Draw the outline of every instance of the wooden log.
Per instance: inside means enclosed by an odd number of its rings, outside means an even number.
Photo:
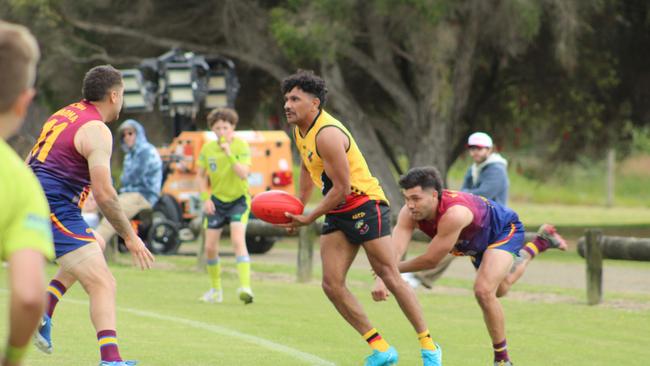
[[[603,257],[609,259],[618,259],[642,261],[650,261],[650,238],[621,237],[615,236],[603,236],[600,242],[600,245]],[[586,242],[584,236],[578,240],[578,252],[580,256],[585,257]]]
[[[248,222],[246,230],[248,234],[258,235],[263,236],[276,236],[280,237],[285,236],[291,236],[285,229],[280,227],[263,221],[258,219],[252,219]],[[295,236],[296,234],[292,234]]]
[[[585,232],[586,240],[586,255],[587,295],[587,301],[589,305],[594,305],[599,304],[602,300],[602,261],[603,259],[600,242],[602,237],[602,233],[600,230],[590,229]]]

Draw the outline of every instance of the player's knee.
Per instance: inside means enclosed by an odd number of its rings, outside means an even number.
[[[92,281],[91,287],[98,291],[103,291],[112,293],[116,292],[117,283],[114,277],[110,271],[106,271],[105,273],[99,274],[99,272]]]
[[[398,272],[396,267],[389,265],[381,265],[373,267],[377,276],[381,278],[386,285],[388,286],[396,284],[400,278],[399,272]]]
[[[43,291],[38,291],[39,287],[38,285],[36,288],[27,288],[17,289],[13,295],[15,303],[22,309],[32,314],[40,314],[43,310],[45,306],[45,298],[43,295]]]
[[[232,241],[234,252],[235,250],[236,255],[240,256],[243,255],[247,255],[249,254],[247,248],[246,243],[244,239],[233,241]]]
[[[217,245],[214,243],[206,243],[205,250],[206,256],[209,258],[215,258],[218,254]]]
[[[483,304],[488,302],[492,300],[496,297],[496,295],[495,291],[491,288],[487,286],[483,285],[475,285],[474,288],[474,293],[475,297],[479,303]]]
[[[345,285],[344,281],[340,281],[332,278],[324,277],[321,284],[322,288],[326,295],[330,298],[337,297],[345,289]]]

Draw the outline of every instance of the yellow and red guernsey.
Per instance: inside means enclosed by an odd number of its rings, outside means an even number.
[[[316,186],[320,188],[323,195],[327,194],[332,187],[332,182],[324,170],[324,165],[316,145],[316,137],[323,128],[338,128],[349,138],[349,146],[346,153],[349,166],[351,193],[346,196],[345,200],[329,213],[344,212],[355,208],[370,200],[388,202],[378,181],[371,173],[365,160],[355,141],[348,130],[336,119],[322,109],[306,134],[302,136],[297,126],[294,129],[295,142],[303,162]]]

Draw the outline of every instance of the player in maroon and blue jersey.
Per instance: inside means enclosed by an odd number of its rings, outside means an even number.
[[[401,209],[393,233],[392,240],[400,256],[405,252],[414,230],[418,228],[432,238],[426,252],[410,260],[401,262],[398,267],[401,272],[411,272],[433,268],[449,253],[460,256],[470,256],[477,271],[474,287],[475,296],[482,310],[487,328],[493,344],[495,366],[507,366],[512,365],[507,352],[504,313],[498,298],[505,295],[513,284],[519,279],[532,259],[538,254],[550,248],[566,249],[566,243],[551,225],[543,224],[533,242],[525,243],[523,225],[514,211],[493,201],[472,194],[444,189],[439,172],[432,167],[410,169],[399,181],[406,203]],[[389,294],[379,278],[372,293],[375,300],[384,300]]]
[[[39,330],[35,335],[35,345],[46,353],[52,353],[51,330],[51,318],[56,305],[68,288],[78,280],[90,297],[90,316],[97,333],[101,357],[100,366],[125,366],[134,365],[135,361],[122,361],[117,344],[115,306],[115,281],[106,263],[98,240],[81,216],[81,210],[92,186],[94,196],[101,211],[125,242],[127,247],[141,268],[150,268],[154,258],[137,235],[121,208],[111,179],[110,160],[112,149],[112,135],[106,124],[117,119],[122,106],[124,89],[121,73],[109,65],[93,67],[85,76],[82,91],[84,99],[61,109],[48,118],[37,141],[28,158],[29,164],[42,186],[50,207],[52,228],[57,260],[60,268],[48,288],[48,305]]]

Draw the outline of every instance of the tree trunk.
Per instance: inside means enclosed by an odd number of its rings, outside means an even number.
[[[411,167],[420,166],[434,166],[439,170],[444,180],[448,169],[449,141],[451,137],[449,131],[449,123],[431,121],[428,133],[423,133],[416,143],[408,146],[408,154]]]
[[[330,94],[330,101],[333,111],[350,130],[365,158],[373,175],[378,179],[386,195],[393,208],[399,208],[403,202],[397,182],[390,167],[389,159],[378,139],[369,118],[351,93],[344,80],[338,63],[324,63],[321,72],[327,83]],[[396,215],[398,209],[394,209],[392,214]]]

